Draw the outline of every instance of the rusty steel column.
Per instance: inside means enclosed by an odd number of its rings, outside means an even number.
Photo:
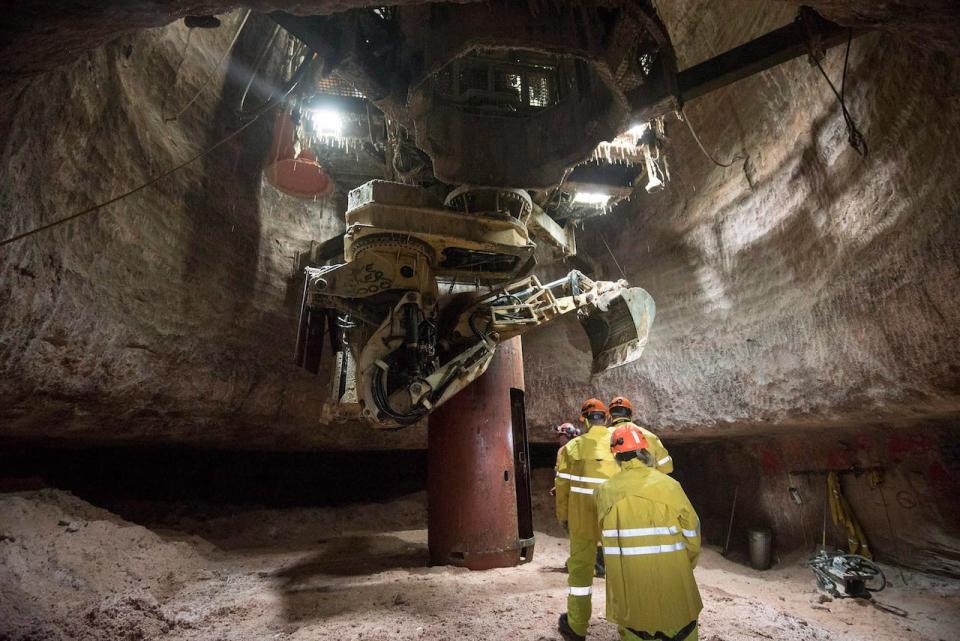
[[[517,337],[501,344],[485,373],[430,416],[428,432],[428,536],[430,556],[433,564],[462,566],[475,570],[512,566],[530,560],[533,549],[532,527],[524,524],[529,522],[529,491],[525,431],[522,408],[524,384],[521,339]],[[515,451],[515,428],[522,428],[520,443]],[[521,478],[516,479],[515,458],[518,453]],[[518,494],[521,517],[518,522]],[[531,529],[521,537],[521,529]]]

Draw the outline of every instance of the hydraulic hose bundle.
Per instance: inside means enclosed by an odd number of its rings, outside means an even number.
[[[885,576],[878,565],[863,556],[823,550],[819,554],[808,561],[808,565],[814,573],[819,588],[837,597],[871,598],[871,594],[882,591],[887,585]]]

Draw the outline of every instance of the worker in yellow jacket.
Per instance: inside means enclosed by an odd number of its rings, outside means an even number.
[[[667,474],[671,474],[674,468],[672,458],[657,435],[632,421],[632,415],[633,411],[632,404],[628,399],[622,396],[617,396],[610,402],[609,409],[611,420],[611,428],[630,423],[636,426],[645,437],[649,447],[648,451],[653,455],[656,469]]]
[[[592,589],[598,544],[600,539],[595,502],[595,493],[600,486],[618,470],[609,446],[608,412],[603,403],[596,399],[589,399],[581,407],[581,418],[586,431],[563,447],[558,455],[556,481],[556,515],[569,533],[570,553],[567,564],[569,589],[566,613],[560,616],[558,627],[563,637],[569,641],[582,641],[585,637],[592,611]]]
[[[601,486],[596,494],[597,512],[606,562],[606,618],[618,625],[621,640],[696,641],[698,637],[697,620],[703,606],[693,573],[700,552],[701,542],[698,517],[679,483],[656,469],[650,445],[641,431],[633,424],[616,427],[611,434],[610,446],[621,471]]]

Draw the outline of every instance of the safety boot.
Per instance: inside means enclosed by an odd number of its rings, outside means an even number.
[[[560,616],[558,622],[558,630],[565,641],[585,641],[586,637],[578,634],[569,626],[566,612]]]

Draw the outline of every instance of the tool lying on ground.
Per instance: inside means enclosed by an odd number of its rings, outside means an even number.
[[[887,586],[886,579],[881,569],[870,560],[860,555],[822,550],[807,562],[815,575],[819,589],[839,598],[859,598],[872,599],[872,593],[881,591]]]

